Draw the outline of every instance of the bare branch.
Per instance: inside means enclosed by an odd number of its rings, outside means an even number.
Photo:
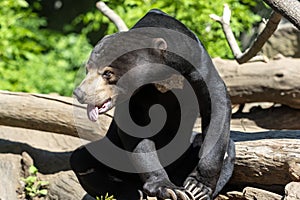
[[[279,13],[287,19],[292,23],[300,30],[300,1],[298,0],[264,0],[269,6],[277,12]]]
[[[224,4],[223,16],[221,16],[221,17],[214,14],[211,14],[210,17],[221,24],[228,43],[233,53],[235,58],[238,58],[242,53],[239,47],[234,35],[230,26],[230,22],[231,12],[228,5],[226,4]]]
[[[252,46],[244,52],[244,54],[239,57],[237,61],[240,63],[245,63],[259,52],[267,40],[270,38],[277,28],[282,16],[276,12],[272,12],[272,13],[264,29],[258,36],[255,40]]]
[[[103,2],[100,1],[96,3],[96,7],[107,17],[109,18],[109,20],[115,24],[119,31],[119,32],[124,31],[128,31],[128,28],[124,21],[123,21],[119,15],[118,15]]]
[[[248,61],[268,61],[266,57],[264,56],[256,56],[256,55],[261,49],[265,43],[271,36],[277,28],[278,25],[281,19],[281,15],[275,12],[272,13],[266,25],[264,30],[260,33],[250,48],[248,49],[243,53],[241,51],[235,38],[231,28],[230,25],[230,20],[231,12],[227,4],[225,4],[224,7],[223,16],[218,16],[214,14],[211,14],[210,17],[221,24],[228,43],[236,60],[240,64],[244,63]]]

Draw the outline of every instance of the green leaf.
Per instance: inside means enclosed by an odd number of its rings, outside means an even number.
[[[32,185],[37,179],[37,177],[35,176],[28,176],[28,177],[24,179],[25,183],[29,185]]]
[[[43,190],[39,190],[38,193],[39,194],[45,196],[47,195],[48,191],[45,189],[41,189]]]
[[[38,171],[36,167],[32,165],[29,167],[29,173],[33,175],[36,175]]]
[[[39,183],[41,186],[45,186],[49,185],[49,181],[39,181]]]
[[[19,6],[26,8],[30,5],[24,0],[16,0]]]

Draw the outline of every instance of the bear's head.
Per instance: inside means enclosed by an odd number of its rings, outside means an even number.
[[[94,48],[86,65],[86,76],[79,86],[75,89],[73,93],[79,102],[83,104],[88,104],[87,108],[88,116],[91,121],[96,121],[99,114],[105,113],[116,105],[117,99],[121,96],[126,96],[128,92],[128,88],[134,88],[141,83],[144,82],[147,77],[153,77],[153,71],[152,64],[165,64],[165,58],[164,54],[167,48],[167,42],[162,38],[154,38],[148,35],[134,30],[129,30],[131,31],[118,33],[104,37]],[[119,82],[122,77],[126,77],[120,82]]]

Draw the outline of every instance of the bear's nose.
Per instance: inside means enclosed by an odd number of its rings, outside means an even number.
[[[73,91],[73,94],[82,105],[84,102],[84,100],[85,92],[83,91],[78,87]]]

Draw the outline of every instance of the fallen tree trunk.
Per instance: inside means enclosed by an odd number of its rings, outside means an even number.
[[[105,115],[101,115],[97,123],[93,123],[87,119],[85,107],[76,103],[73,104],[73,99],[64,97],[45,95],[22,93],[0,91],[0,125],[2,125],[32,129],[58,133],[78,137],[89,140],[94,140],[101,137],[100,133],[105,133],[110,122],[111,118]]]
[[[300,131],[271,131],[255,133],[247,133],[232,131],[231,134],[231,138],[235,141],[236,147],[236,158],[234,174],[230,182],[233,185],[260,185],[273,187],[278,184],[278,188],[283,189],[285,184],[292,181],[300,181]],[[36,148],[21,141],[12,140],[7,138],[8,139],[0,139],[0,153],[7,153],[20,154],[25,151],[34,159],[34,163],[43,174],[56,173],[56,172],[70,170],[69,159],[72,151],[51,151],[50,149]],[[20,132],[20,128],[2,128],[8,132],[18,131]],[[50,143],[55,141],[58,138],[49,137]],[[32,140],[41,140],[40,136],[32,137]],[[35,132],[31,135],[36,135],[36,130]],[[5,135],[10,135],[9,132]],[[30,141],[32,143],[36,142]]]
[[[274,192],[282,192],[283,186],[293,181],[300,181],[300,133],[293,134],[297,139],[265,139],[250,141],[236,142],[236,157],[234,173],[230,181],[230,184],[241,186],[258,186]],[[283,132],[279,134],[283,138],[285,137],[285,133]]]
[[[273,60],[267,63],[262,62],[246,63],[242,65],[238,65],[236,61],[217,59],[213,60],[218,70],[226,84],[233,104],[239,104],[253,102],[274,102],[286,105],[295,108],[300,108],[300,72],[299,74],[300,59],[294,59],[284,58],[277,60]]]
[[[107,131],[109,125],[111,121],[111,117],[106,115],[100,115],[100,117],[96,124],[91,122],[87,119],[85,107],[78,105],[74,107],[72,104],[72,98],[53,97],[48,95],[38,95],[23,93],[0,92],[0,125],[25,128],[51,132],[78,137],[88,140],[95,140],[104,135]],[[233,130],[246,131],[261,131],[271,129],[291,129],[295,130],[300,129],[300,124],[298,123],[300,119],[300,110],[294,109],[287,107],[273,107],[268,109],[256,108],[248,113],[238,113],[233,115],[231,122],[231,126]],[[201,132],[200,121],[195,124],[195,130]]]

